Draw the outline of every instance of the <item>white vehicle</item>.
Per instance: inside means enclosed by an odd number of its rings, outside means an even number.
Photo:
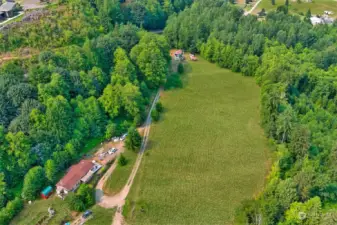
[[[126,133],[122,135],[120,139],[122,141],[124,141],[127,135],[127,133]]]
[[[107,152],[102,152],[104,153],[100,153],[99,156],[100,158],[104,158],[106,156]]]
[[[110,155],[115,153],[116,151],[117,153],[117,148],[112,148],[108,151],[108,155],[109,153]]]
[[[118,137],[113,137],[111,140],[114,142],[119,142],[120,140],[120,138]]]

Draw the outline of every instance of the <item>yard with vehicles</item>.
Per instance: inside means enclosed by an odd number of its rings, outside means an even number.
[[[55,211],[55,216],[50,219],[48,224],[54,225],[59,225],[61,222],[70,221],[77,217],[77,213],[71,212],[67,203],[54,193],[50,198],[45,200],[43,199],[37,200],[32,202],[32,204],[25,204],[24,208],[15,218],[11,224],[16,225],[36,224],[40,221],[48,219],[48,207],[52,207]],[[104,166],[109,167],[111,163],[115,158],[119,151],[123,151],[123,142],[115,143],[111,141],[105,142],[97,144],[98,140],[102,140],[100,139],[90,141],[88,145],[85,150],[87,152],[85,156],[86,160],[82,161],[87,161],[94,160]],[[109,216],[95,216],[95,219],[86,223],[96,225],[94,224],[105,225],[102,221],[106,221],[108,225],[109,224],[108,220],[112,221],[112,216],[113,210],[109,209],[109,210],[104,209],[98,206],[94,206],[92,210],[95,215],[102,215],[106,213],[110,213]],[[100,177],[105,173],[106,168],[103,168],[97,172],[94,177],[87,183],[92,186],[95,186],[98,179]],[[103,152],[107,152],[102,160],[99,159],[99,155]],[[109,150],[114,149],[113,153],[109,154]],[[53,192],[56,192],[55,186],[53,186]],[[98,146],[93,146],[95,142]],[[89,145],[92,149],[90,150],[88,149]],[[92,156],[88,155],[90,151]]]
[[[137,157],[137,153],[134,152],[130,150],[125,150],[123,154],[126,160],[126,165],[121,165],[119,162],[114,171],[108,179],[105,184],[103,189],[105,193],[109,195],[113,195],[117,193],[123,188],[126,183],[131,172]]]
[[[198,61],[185,64],[186,71],[192,71],[184,76],[184,88],[164,92],[161,99],[165,109],[162,120],[153,125],[149,140],[150,144],[139,170],[123,211],[128,223],[135,224],[210,224],[231,224],[234,218],[235,210],[242,200],[249,199],[258,194],[262,190],[267,172],[270,165],[270,155],[262,130],[259,125],[259,89],[254,80],[218,67],[198,57]]]
[[[337,14],[337,2],[334,0],[317,0],[309,1],[305,0],[297,1],[293,1],[289,0],[289,12],[292,13],[300,13],[304,15],[310,9],[312,14],[315,15],[323,15],[326,10],[332,11],[334,13],[332,17],[336,18]],[[280,6],[285,4],[285,0],[275,0],[275,5],[273,5],[271,0],[262,0],[258,6],[254,11],[254,13],[258,13],[259,12],[263,9],[265,9],[267,13],[271,10],[275,10]]]

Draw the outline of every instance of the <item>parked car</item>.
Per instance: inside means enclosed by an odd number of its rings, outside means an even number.
[[[113,137],[111,140],[114,142],[119,142],[120,140],[120,138],[118,137]]]
[[[124,141],[127,135],[127,133],[126,133],[122,135],[120,139],[122,141]]]
[[[87,219],[91,214],[92,216],[92,211],[90,210],[88,210],[84,212],[82,216],[83,219]]]
[[[99,157],[103,157],[104,158],[108,153],[109,152],[102,152],[104,153],[100,153],[99,156]]]
[[[116,151],[117,153],[117,148],[112,148],[108,151],[108,155],[109,153],[110,155],[115,153]]]
[[[109,152],[102,152],[104,153],[100,153],[99,156],[99,160],[103,160],[106,156],[108,153]]]

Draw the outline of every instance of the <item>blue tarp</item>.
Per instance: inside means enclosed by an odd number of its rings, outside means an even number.
[[[51,186],[46,187],[41,193],[45,196],[48,196],[52,191],[53,190]]]

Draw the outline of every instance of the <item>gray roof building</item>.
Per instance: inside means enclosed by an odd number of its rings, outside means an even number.
[[[6,2],[0,6],[0,11],[5,12],[9,12],[15,9],[16,3],[14,2]]]

